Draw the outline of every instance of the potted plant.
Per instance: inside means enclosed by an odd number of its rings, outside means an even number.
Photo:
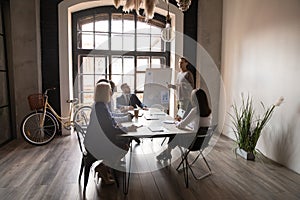
[[[236,138],[237,148],[235,148],[235,152],[244,158],[248,160],[254,160],[256,151],[255,150],[256,145],[259,138],[261,134],[262,130],[270,119],[275,108],[283,102],[284,98],[280,97],[278,101],[270,107],[266,109],[262,101],[261,104],[265,111],[262,115],[257,115],[253,106],[253,101],[249,96],[245,99],[242,93],[242,103],[239,108],[235,102],[232,106],[234,112],[230,115],[232,119],[233,126],[232,128]]]

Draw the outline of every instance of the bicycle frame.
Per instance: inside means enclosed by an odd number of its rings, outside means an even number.
[[[68,116],[64,117],[65,116],[59,116],[49,103],[48,100],[48,96],[46,91],[44,95],[45,101],[45,102],[43,110],[43,117],[40,123],[41,128],[44,124],[45,116],[48,108],[50,111],[58,121],[62,124],[64,128],[66,128],[72,125],[71,115],[73,110],[74,104],[75,103],[71,102],[71,108],[69,112]]]

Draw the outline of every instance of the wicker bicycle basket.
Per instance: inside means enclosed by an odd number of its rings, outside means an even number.
[[[44,107],[44,99],[43,94],[31,94],[33,95],[29,95],[28,98],[29,105],[31,110],[36,110],[40,109]]]

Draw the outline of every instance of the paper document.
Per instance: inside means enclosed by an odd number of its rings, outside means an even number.
[[[168,124],[175,124],[175,121],[173,120],[166,120],[164,121],[163,122],[163,123]]]
[[[158,120],[159,119],[158,116],[152,115],[144,115],[145,119],[148,120]]]

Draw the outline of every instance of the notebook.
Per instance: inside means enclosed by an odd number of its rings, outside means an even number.
[[[148,129],[153,132],[163,132],[164,130],[165,129],[161,126],[149,126]]]

